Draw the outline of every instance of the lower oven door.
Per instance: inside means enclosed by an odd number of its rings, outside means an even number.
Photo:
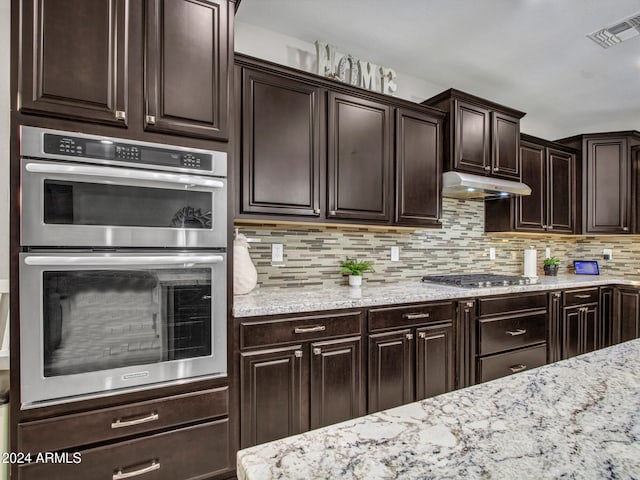
[[[65,253],[21,253],[20,291],[21,403],[23,409],[113,393],[123,389],[138,388],[197,377],[226,375],[226,254],[218,252],[173,253]]]

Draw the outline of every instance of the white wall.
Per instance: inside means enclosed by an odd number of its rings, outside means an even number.
[[[10,6],[10,0],[0,0],[0,279],[8,277],[9,237],[9,150],[10,126]]]
[[[235,51],[284,65],[314,73],[316,72],[316,52],[314,44],[248,23],[242,22],[235,22]],[[396,80],[398,88],[394,96],[419,103],[451,87],[443,86],[398,72]],[[351,53],[336,45],[338,53],[344,54]],[[383,65],[394,70],[394,65]],[[364,61],[372,61],[368,58],[360,58]],[[327,42],[326,38],[318,40]]]

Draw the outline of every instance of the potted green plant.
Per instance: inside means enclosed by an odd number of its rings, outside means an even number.
[[[544,260],[544,269],[545,275],[550,276],[556,276],[557,274],[560,263],[559,257],[551,257]]]
[[[340,264],[341,268],[340,273],[349,275],[349,285],[353,287],[357,287],[361,286],[363,273],[368,272],[375,272],[371,263],[364,260],[360,261],[356,259],[351,259],[347,258],[345,261],[341,261]]]

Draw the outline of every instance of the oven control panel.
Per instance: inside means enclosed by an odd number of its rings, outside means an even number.
[[[184,150],[126,143],[104,139],[83,138],[64,135],[51,134],[45,133],[44,138],[44,153],[73,157],[79,157],[124,163],[161,166],[193,170],[212,171],[212,154],[200,152],[190,150]]]

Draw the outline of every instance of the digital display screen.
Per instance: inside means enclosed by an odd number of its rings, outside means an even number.
[[[85,147],[87,156],[108,159],[114,159],[114,152],[115,148],[113,144],[90,142],[86,142]]]
[[[576,274],[585,275],[599,275],[599,266],[597,261],[582,261],[574,260],[574,266]]]

